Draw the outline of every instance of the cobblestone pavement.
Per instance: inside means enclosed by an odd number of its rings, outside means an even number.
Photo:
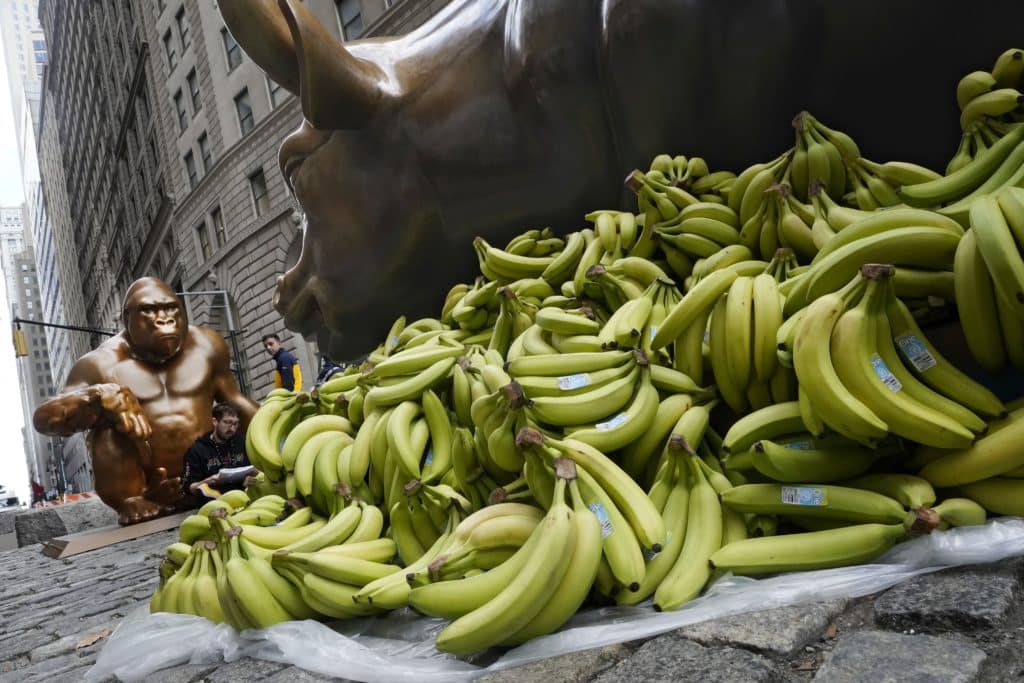
[[[1024,676],[1024,610],[1021,599],[1024,559],[956,569],[915,578],[880,594],[850,601],[835,601],[763,611],[698,624],[642,642],[628,643],[567,655],[484,676],[486,683],[584,681],[705,682],[776,681],[873,682],[1004,681]],[[37,546],[0,552],[0,603],[3,607],[3,626],[0,630],[0,683],[45,680],[52,683],[81,680],[114,629],[126,614],[147,601],[156,584],[156,569],[164,547],[177,538],[171,530],[64,560],[55,560],[42,555]],[[266,681],[275,683],[336,680],[273,662],[244,659],[235,662],[179,666],[161,671],[146,680],[151,683]]]

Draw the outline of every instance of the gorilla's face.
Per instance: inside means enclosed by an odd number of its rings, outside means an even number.
[[[127,336],[135,356],[152,363],[162,364],[172,358],[181,350],[187,331],[187,322],[179,301],[173,292],[167,287],[155,285],[142,287],[132,293],[125,305],[125,322]]]

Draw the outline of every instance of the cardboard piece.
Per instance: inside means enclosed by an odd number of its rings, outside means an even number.
[[[52,558],[57,559],[75,555],[154,533],[176,528],[193,510],[127,526],[113,525],[53,538],[43,543],[42,553]]]

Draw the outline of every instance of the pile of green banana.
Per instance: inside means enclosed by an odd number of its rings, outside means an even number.
[[[871,162],[849,136],[802,112],[793,119],[794,147],[743,172],[711,171],[704,158],[662,155],[624,181],[637,197],[636,211],[600,209],[585,215],[586,227],[559,237],[549,228],[531,228],[502,246],[474,239],[480,277],[451,287],[437,318],[398,319],[366,360],[308,393],[271,391],[247,429],[247,452],[262,473],[245,492],[230,492],[184,520],[180,542],[169,547],[152,609],[193,613],[243,629],[303,618],[346,618],[406,607],[453,621],[437,635],[437,648],[462,656],[553,632],[585,604],[649,604],[661,611],[684,606],[724,572],[754,575],[867,563],[899,541],[937,529],[984,523],[988,514],[1024,514],[1024,407],[1001,399],[940,354],[921,328],[957,308],[970,355],[990,374],[1024,368],[1024,128],[1019,104],[1024,52],[1010,49],[990,72],[969,73],[957,88],[965,142],[944,175],[909,162]]]

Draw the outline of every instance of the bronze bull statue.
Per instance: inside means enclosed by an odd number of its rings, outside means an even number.
[[[788,121],[802,108],[855,136],[868,158],[909,160],[943,169],[958,140],[955,83],[969,71],[989,68],[1002,50],[1024,43],[1024,3],[1006,1],[900,0],[456,0],[409,35],[338,43],[299,0],[220,0],[220,10],[238,43],[274,80],[300,97],[305,123],[281,145],[280,167],[308,219],[299,262],[279,279],[276,304],[289,328],[317,338],[323,351],[347,359],[375,347],[397,315],[437,315],[446,289],[477,272],[471,238],[478,234],[497,244],[528,227],[550,225],[563,232],[579,228],[585,211],[623,203],[622,177],[660,152],[704,155],[714,167],[739,171],[751,163],[773,158],[793,143]]]

